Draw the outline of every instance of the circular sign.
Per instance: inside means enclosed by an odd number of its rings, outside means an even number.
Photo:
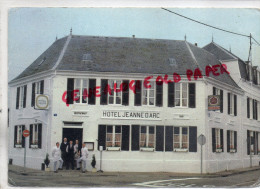
[[[198,142],[200,145],[204,145],[206,142],[206,138],[202,133],[198,138]]]
[[[24,130],[23,132],[23,136],[26,137],[28,137],[30,134],[29,130]]]
[[[37,95],[36,100],[36,107],[39,109],[47,109],[48,107],[48,97],[45,95],[44,95],[40,94],[42,95]]]

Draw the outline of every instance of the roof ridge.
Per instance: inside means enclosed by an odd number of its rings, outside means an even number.
[[[238,57],[233,54],[229,52],[227,51],[229,50],[227,50],[223,47],[219,45],[214,42],[210,42],[213,44],[219,48],[220,48],[220,50],[224,51],[224,52],[232,57],[234,57],[234,59],[239,59],[239,57]]]
[[[196,58],[192,50],[191,50],[189,42],[185,41],[185,43],[190,53],[192,58],[194,61],[195,65],[199,68],[201,69],[199,70],[202,70],[199,64],[198,63]]]

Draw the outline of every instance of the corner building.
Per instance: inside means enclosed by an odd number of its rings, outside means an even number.
[[[40,169],[46,154],[51,154],[52,147],[66,137],[70,140],[78,139],[82,142],[86,142],[90,150],[89,162],[86,169],[91,169],[91,163],[92,154],[96,154],[98,169],[100,155],[99,148],[103,145],[102,160],[102,170],[107,171],[156,172],[177,172],[200,173],[200,147],[197,143],[197,137],[201,134],[205,135],[207,141],[203,148],[203,172],[207,173],[233,169],[249,166],[246,153],[247,147],[245,142],[246,138],[241,122],[243,115],[242,108],[245,91],[225,71],[218,75],[214,75],[212,71],[206,76],[205,68],[221,64],[220,60],[213,54],[186,41],[128,38],[102,37],[70,35],[56,41],[26,69],[16,78],[9,83],[10,90],[9,159],[13,159],[13,164],[23,165],[23,150],[27,147],[27,166],[36,169]],[[44,94],[49,96],[49,105],[47,110],[35,110],[35,94]],[[214,112],[208,112],[208,95],[221,95],[221,110]],[[193,75],[189,80],[186,75],[186,70],[201,69],[202,76],[195,80]],[[177,82],[159,82],[164,78],[172,81],[174,72],[180,75],[181,80]],[[24,139],[21,134],[24,129],[29,129],[31,133],[30,137]]]

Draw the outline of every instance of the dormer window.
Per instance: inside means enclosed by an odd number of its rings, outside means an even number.
[[[46,57],[45,57],[40,61],[42,62],[39,62],[38,66],[40,66],[46,59]]]
[[[87,54],[83,54],[82,60],[85,61],[92,61],[92,55],[89,53],[85,53]]]
[[[177,64],[177,63],[175,59],[173,58],[169,58],[168,61],[170,66],[175,66],[176,68]]]

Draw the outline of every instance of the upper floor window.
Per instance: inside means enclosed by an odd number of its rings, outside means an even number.
[[[150,81],[150,85],[151,87],[149,88],[143,87],[142,96],[142,105],[155,105],[155,83],[154,81]]]
[[[140,147],[144,147],[153,148],[155,147],[155,127],[153,126],[141,126],[140,129]]]
[[[14,147],[19,148],[20,148],[24,147],[25,141],[25,139],[22,134],[25,129],[25,126],[23,125],[18,125],[14,127]]]
[[[30,127],[30,143],[29,147],[32,148],[30,147],[37,148],[41,148],[42,131],[42,124],[31,124]]]
[[[183,107],[187,107],[188,105],[188,84],[186,83],[176,83],[175,86],[176,87],[175,90],[175,106]]]
[[[122,102],[122,90],[120,89],[122,82],[121,80],[108,80],[108,83],[110,87],[111,91],[111,93],[108,93],[109,99],[109,104],[121,104]]]
[[[114,126],[108,125],[106,128],[106,147],[121,147],[122,135],[122,130],[121,126]]]
[[[237,116],[237,96],[231,93],[228,93],[228,114],[232,115]]]
[[[188,127],[174,127],[174,137],[173,135],[174,143],[174,149],[186,149],[188,150],[189,143],[188,138],[189,134],[188,136]]]
[[[257,100],[247,97],[247,118],[252,119],[258,120],[259,118],[259,102]]]
[[[25,86],[17,87],[16,105],[16,109],[18,109],[25,108],[26,106],[26,99],[27,89],[27,85],[23,85]]]
[[[213,95],[219,95],[220,97],[220,110],[216,111],[219,112],[223,113],[223,90],[219,89],[220,88],[213,87]]]
[[[34,107],[35,103],[35,94],[43,94],[44,92],[44,80],[43,80],[36,82],[32,83],[32,95],[31,102],[31,106]]]

